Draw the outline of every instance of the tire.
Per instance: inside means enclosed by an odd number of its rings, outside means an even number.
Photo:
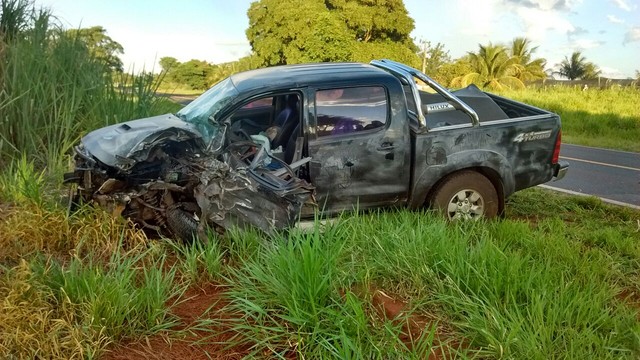
[[[191,213],[177,206],[173,206],[166,210],[167,223],[168,227],[176,238],[186,243],[192,243],[197,236],[198,226],[198,222]]]
[[[465,170],[453,174],[444,179],[433,193],[431,205],[438,210],[448,219],[453,221],[462,220],[478,220],[482,218],[493,218],[497,216],[499,207],[499,200],[496,189],[491,182],[484,176],[477,172],[469,170]]]

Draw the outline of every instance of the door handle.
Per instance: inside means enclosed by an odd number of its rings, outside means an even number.
[[[389,151],[394,149],[395,147],[393,143],[389,142],[382,142],[377,148],[378,151]]]

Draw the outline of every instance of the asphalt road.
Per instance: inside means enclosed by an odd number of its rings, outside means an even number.
[[[640,153],[636,153],[602,149],[575,145],[562,144],[560,158],[570,163],[569,170],[566,176],[562,180],[545,184],[546,186],[566,190],[573,192],[598,196],[604,199],[640,207]]]

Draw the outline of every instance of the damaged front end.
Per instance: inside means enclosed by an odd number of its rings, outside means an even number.
[[[138,120],[97,130],[87,135],[75,149],[75,171],[65,175],[65,183],[77,184],[76,199],[81,202],[90,202],[106,208],[115,216],[124,216],[139,224],[147,233],[169,236],[190,242],[194,236],[203,236],[207,226],[221,233],[233,227],[255,227],[269,233],[294,225],[303,207],[314,207],[313,186],[296,176],[295,171],[281,160],[270,155],[257,144],[250,142],[239,142],[213,150],[206,145],[196,128],[171,115],[160,117]],[[224,137],[224,131],[220,131],[219,137]]]

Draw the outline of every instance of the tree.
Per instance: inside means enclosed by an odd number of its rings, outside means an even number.
[[[124,54],[122,45],[115,41],[106,34],[106,30],[101,26],[95,26],[90,28],[73,29],[67,30],[68,35],[84,43],[93,57],[101,62],[106,66],[108,70],[122,72],[123,70],[123,64],[118,55]]]
[[[537,47],[531,47],[531,43],[529,39],[521,37],[513,39],[510,48],[510,54],[514,61],[515,65],[513,69],[513,77],[514,76],[523,82],[540,79],[544,79],[546,75],[544,68],[546,64],[546,60],[541,58],[533,59],[533,54],[537,49]]]
[[[213,68],[208,62],[193,59],[191,60],[180,64],[171,71],[171,77],[169,80],[177,83],[186,85],[195,90],[203,90],[208,88],[209,84],[207,80]]]
[[[578,51],[572,53],[571,57],[569,58],[565,56],[564,60],[558,65],[558,71],[554,72],[570,80],[594,78],[599,77],[600,71],[595,64],[588,62],[584,56]]]
[[[259,67],[260,61],[255,55],[249,55],[239,59],[235,61],[213,65],[207,79],[209,86],[210,86],[228,77],[233,74],[244,71],[255,69]]]
[[[172,57],[163,57],[159,59],[159,64],[161,67],[162,71],[167,72],[167,73],[176,67],[176,66],[180,65],[180,63],[176,58]]]
[[[374,58],[385,57],[416,64],[415,46],[409,35],[414,28],[414,24],[401,0],[293,0],[285,2],[278,0],[260,0],[252,3],[248,11],[249,27],[246,32],[254,53],[263,66],[279,65],[306,62],[333,61],[368,61]]]
[[[442,84],[453,87],[457,86],[453,80],[457,78],[473,72],[473,70],[466,56],[445,64],[440,67],[438,73],[434,77],[435,80]]]
[[[419,54],[422,62],[422,72],[431,76],[436,76],[440,68],[444,65],[451,62],[451,58],[448,51],[444,49],[444,44],[438,43],[433,47],[430,41],[420,40],[420,50]]]
[[[593,80],[599,78],[602,72],[594,63],[588,62],[585,64],[584,72],[583,76],[581,78],[584,80]]]
[[[506,47],[489,43],[488,45],[479,45],[479,50],[477,53],[469,52],[467,58],[472,71],[462,76],[457,77],[452,80],[452,86],[458,86],[465,87],[473,83],[494,90],[501,90],[505,88],[524,88],[524,83],[515,76],[518,62],[518,58],[510,57]]]

